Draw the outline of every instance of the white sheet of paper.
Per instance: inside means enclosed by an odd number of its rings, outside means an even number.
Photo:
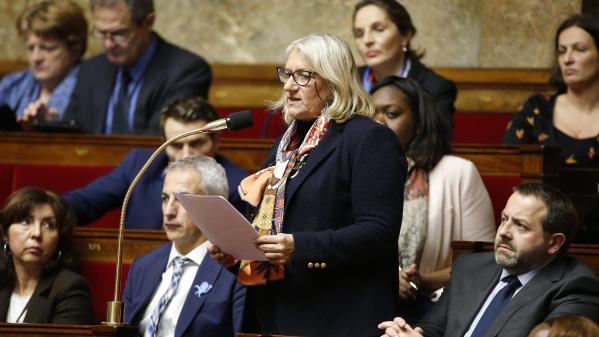
[[[195,225],[200,228],[202,232],[211,243],[238,260],[243,260],[266,261],[265,254],[254,246],[254,242],[258,235],[256,231],[243,215],[236,210],[226,199],[221,196],[203,196],[175,193],[175,197],[185,209]]]

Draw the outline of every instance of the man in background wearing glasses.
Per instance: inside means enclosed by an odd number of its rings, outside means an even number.
[[[131,134],[160,135],[159,114],[162,107],[179,97],[198,96],[207,97],[211,79],[211,71],[209,65],[200,57],[167,42],[151,30],[155,17],[153,0],[90,0],[94,23],[93,35],[101,41],[106,52],[83,62],[71,100],[65,114],[65,120],[75,120],[84,132],[110,134]]]

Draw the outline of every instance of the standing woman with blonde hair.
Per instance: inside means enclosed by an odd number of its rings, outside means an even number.
[[[372,103],[360,86],[353,57],[348,47],[339,37],[323,34],[301,37],[287,46],[287,61],[284,67],[277,67],[277,74],[283,85],[283,94],[273,109],[282,110],[289,126],[284,135],[273,147],[265,169],[245,179],[240,186],[241,197],[256,208],[253,225],[261,235],[254,244],[265,253],[267,262],[237,261],[217,247],[210,248],[211,255],[223,265],[230,266],[237,263],[239,281],[248,286],[243,331],[250,332],[311,336],[377,336],[376,320],[398,310],[397,239],[401,223],[404,185],[407,165],[398,141],[393,132],[371,120],[374,110]]]

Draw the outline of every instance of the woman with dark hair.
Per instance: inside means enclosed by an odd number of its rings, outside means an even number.
[[[557,66],[551,81],[559,91],[553,96],[537,95],[531,96],[508,125],[502,143],[511,145],[534,144],[560,147],[563,166],[570,167],[599,168],[599,18],[588,15],[574,15],[563,22],[557,30],[555,38],[555,50],[557,54]]]
[[[371,92],[375,105],[375,120],[392,129],[399,139],[408,159],[408,176],[404,191],[403,217],[399,240],[400,279],[400,296],[405,300],[415,300],[417,292],[427,296],[444,286],[448,282],[451,260],[451,241],[458,240],[483,241],[493,241],[495,228],[491,202],[477,169],[470,161],[450,155],[450,145],[445,136],[446,126],[441,120],[430,95],[415,80],[393,76],[389,76],[381,80],[372,88]],[[414,314],[415,318],[424,312]]]
[[[362,84],[366,91],[369,91],[376,82],[384,77],[394,75],[413,79],[431,94],[444,121],[451,126],[455,109],[454,105],[458,91],[454,83],[440,76],[428,68],[419,61],[423,54],[415,51],[410,47],[410,42],[416,33],[416,29],[413,24],[410,16],[405,7],[395,0],[363,0],[356,4],[353,15],[353,32],[358,48],[366,66],[359,68],[359,73]],[[446,136],[451,140],[451,128]]]
[[[6,76],[0,83],[0,106],[6,106],[16,114],[17,120],[28,122],[35,119],[46,120],[60,120],[68,104],[75,85],[78,72],[78,65],[86,49],[88,31],[87,24],[83,10],[73,1],[46,0],[31,5],[18,18],[16,26],[20,36],[25,40],[29,69]]]
[[[71,247],[71,240],[76,221],[73,212],[60,196],[52,192],[36,188],[23,188],[13,193],[0,211],[0,223],[2,227],[3,249],[0,255],[0,322],[25,323],[85,324],[91,323],[92,311],[88,282],[72,270],[75,266],[74,254]]]

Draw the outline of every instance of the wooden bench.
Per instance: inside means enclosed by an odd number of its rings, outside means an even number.
[[[0,198],[4,199],[11,191],[24,186],[35,185],[62,192],[81,186],[119,164],[127,153],[134,147],[155,148],[162,142],[158,137],[110,136],[76,134],[6,133],[0,133],[0,172],[5,171],[10,178],[6,176],[0,180]],[[497,216],[511,193],[511,187],[524,182],[556,181],[559,164],[558,149],[534,146],[472,145],[456,144],[453,150],[454,154],[470,160],[476,165],[491,196]],[[219,145],[219,152],[249,172],[255,172],[261,167],[272,145],[272,140],[222,138]],[[116,212],[99,222],[104,226],[115,223],[119,216]]]
[[[106,319],[106,303],[113,300],[118,229],[94,228],[76,228],[73,238],[73,246],[80,260],[81,274],[90,282],[95,320],[98,323]],[[151,251],[168,242],[163,231],[155,230],[125,230],[123,257],[123,268],[121,289],[124,289],[125,283],[130,265],[134,259]]]
[[[483,69],[433,68],[440,74],[455,82],[458,88],[456,107],[457,111],[454,118],[455,132],[455,141],[459,143],[474,143],[499,144],[508,121],[529,96],[536,93],[552,93],[552,88],[546,83],[551,73],[546,69]],[[282,87],[275,73],[276,64],[241,65],[221,64],[212,64],[213,78],[209,99],[221,116],[234,111],[249,109],[253,112],[256,127],[233,133],[223,134],[224,138],[276,138],[285,127],[279,115],[272,117],[267,110],[268,102],[275,101],[282,92]],[[0,77],[8,73],[25,69],[27,64],[23,62],[0,61]]]

